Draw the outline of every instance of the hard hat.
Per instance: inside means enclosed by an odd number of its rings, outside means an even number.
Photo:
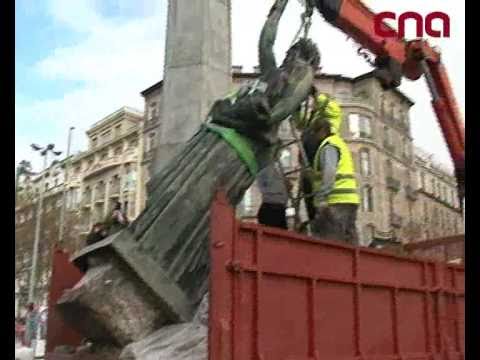
[[[341,108],[337,102],[333,99],[324,94],[317,95],[315,102],[315,119],[325,119],[329,121],[331,125],[331,133],[336,134],[340,132],[340,127],[343,119],[342,112]]]

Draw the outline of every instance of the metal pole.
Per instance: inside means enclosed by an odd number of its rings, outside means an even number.
[[[68,137],[67,151],[66,158],[65,167],[64,184],[62,194],[62,204],[60,216],[59,235],[58,242],[60,245],[63,241],[65,225],[66,200],[68,184],[68,174],[70,161],[69,156],[70,158],[70,153],[72,133],[74,127],[70,127]]]
[[[48,150],[45,150],[44,160],[43,167],[43,172],[41,184],[41,188],[39,194],[39,199],[37,208],[36,221],[35,235],[31,271],[29,288],[28,299],[29,303],[33,302],[35,291],[36,276],[38,256],[38,251],[40,238],[41,220],[43,200],[44,187],[45,177],[45,172],[47,165]]]
[[[144,144],[144,138],[143,134],[144,126],[144,122],[143,118],[139,125],[139,134],[137,156],[137,175],[135,209],[134,217],[136,218],[142,210],[144,206],[143,199],[144,199],[143,195],[144,191],[143,171],[142,162],[143,164]]]

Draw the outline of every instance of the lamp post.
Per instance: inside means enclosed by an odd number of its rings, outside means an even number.
[[[68,186],[68,179],[70,159],[70,151],[71,145],[72,133],[75,128],[72,126],[69,130],[68,136],[67,151],[65,165],[64,174],[64,183],[62,195],[62,204],[60,216],[59,236],[58,240],[58,244],[61,244],[63,242],[65,226],[66,199]]]
[[[35,237],[34,241],[34,245],[32,257],[32,265],[30,274],[30,278],[28,298],[29,303],[33,302],[35,294],[36,274],[37,270],[38,254],[39,242],[40,238],[41,220],[43,202],[43,198],[45,177],[45,171],[47,167],[47,160],[49,152],[58,157],[62,153],[54,150],[55,144],[49,144],[43,148],[37,145],[33,144],[31,146],[34,151],[40,151],[40,154],[43,158],[42,180],[40,184],[39,198],[36,215]]]

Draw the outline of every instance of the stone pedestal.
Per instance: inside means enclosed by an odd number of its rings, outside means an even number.
[[[188,139],[192,136],[204,119],[214,101],[227,93],[231,86],[231,45],[230,0],[169,0],[168,14],[163,97],[162,128],[158,135],[158,143],[151,166],[151,174],[157,174]]]
[[[107,344],[122,347],[133,341],[137,341],[154,331],[167,322],[169,317],[165,313],[163,308],[152,292],[136,274],[123,263],[121,259],[108,249],[100,249],[88,259],[89,265],[100,264],[89,268],[85,275],[72,289],[66,290],[56,305],[66,321],[89,340],[97,344]]]

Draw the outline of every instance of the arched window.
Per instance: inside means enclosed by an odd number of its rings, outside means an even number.
[[[371,186],[367,185],[362,188],[362,194],[361,198],[362,204],[362,210],[366,212],[372,212],[373,210],[373,199],[372,190]]]
[[[362,148],[359,153],[360,161],[360,169],[361,175],[365,176],[369,176],[371,173],[371,168],[370,153],[368,149]]]

